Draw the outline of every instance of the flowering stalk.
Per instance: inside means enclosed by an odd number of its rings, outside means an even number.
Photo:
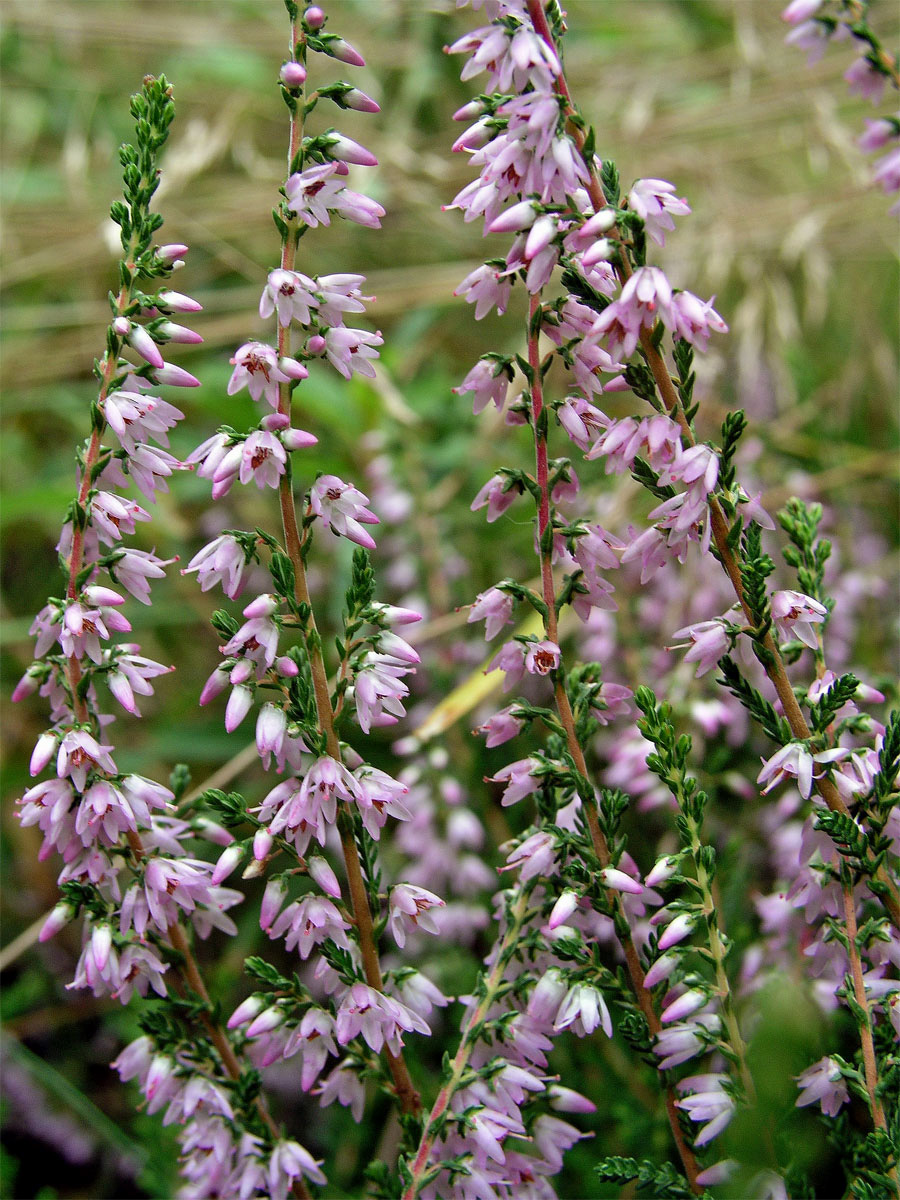
[[[788,678],[781,652],[772,635],[765,602],[754,607],[746,592],[747,558],[741,561],[733,550],[743,527],[732,495],[738,496],[738,503],[746,502],[747,493],[732,487],[732,494],[708,495],[708,518],[717,556],[732,585],[758,648],[757,655],[778,697],[794,740],[807,743],[812,735]],[[683,444],[692,449],[698,446],[685,406],[684,395],[680,394],[659,347],[663,324],[652,318],[634,331],[664,410],[678,423]],[[900,929],[900,889],[885,868],[869,855],[869,868],[875,879],[877,893],[896,929]],[[588,138],[583,119],[575,107],[561,68],[554,81],[572,126],[572,137],[581,152]],[[617,224],[609,228],[609,238],[623,248],[609,258],[624,291],[636,277]],[[609,210],[609,201],[590,154],[586,157],[587,191],[595,214]],[[850,811],[833,782],[825,773],[816,779],[816,789],[832,812],[848,818]],[[528,11],[536,30],[550,48],[555,48],[554,36],[548,24],[542,0],[527,0]],[[680,338],[695,342],[699,332],[675,325]],[[682,394],[689,375],[689,357],[675,377],[681,381]],[[735,442],[743,427],[732,426]],[[652,398],[638,387],[639,394]]]
[[[229,597],[238,596],[248,562],[267,558],[273,588],[245,606],[243,627],[226,613],[214,614],[214,625],[226,636],[225,659],[204,689],[201,704],[231,685],[225,720],[229,732],[240,724],[263,689],[270,694],[257,719],[257,747],[265,765],[285,774],[259,807],[249,811],[241,798],[213,791],[205,797],[236,828],[251,823],[256,833],[219,861],[223,878],[252,850],[253,861],[244,874],[259,874],[282,852],[298,865],[269,879],[260,915],[262,929],[307,959],[315,951],[313,980],[295,987],[260,959],[248,960],[247,969],[264,988],[237,1008],[231,1026],[242,1030],[259,1065],[301,1055],[301,1087],[311,1090],[330,1055],[346,1047],[346,1057],[317,1088],[323,1103],[351,1104],[357,1119],[364,1101],[363,1080],[373,1075],[384,1085],[381,1069],[359,1042],[387,1062],[388,1091],[406,1116],[415,1116],[421,1105],[402,1051],[404,1033],[430,1031],[425,1016],[446,999],[423,977],[411,988],[407,973],[382,970],[378,943],[386,924],[401,948],[409,925],[436,932],[428,911],[445,903],[430,891],[404,882],[383,895],[376,843],[389,816],[406,821],[405,785],[369,765],[342,740],[338,723],[354,715],[363,733],[404,716],[402,701],[409,689],[401,680],[414,669],[419,654],[390,627],[419,620],[419,614],[377,603],[367,551],[376,545],[365,527],[379,522],[362,492],[333,475],[320,476],[307,491],[301,515],[295,506],[293,454],[315,443],[315,436],[292,426],[292,392],[322,357],[347,379],[354,373],[372,377],[381,336],[346,326],[344,317],[364,310],[361,275],[307,276],[295,268],[299,241],[311,227],[329,224],[334,214],[377,229],[384,211],[375,202],[343,185],[350,164],[375,165],[371,152],[334,130],[310,136],[305,121],[323,100],[369,112],[379,111],[373,100],[343,81],[305,91],[310,52],[359,66],[364,61],[347,42],[324,29],[326,16],[317,5],[304,10],[285,0],[291,24],[291,56],[281,69],[281,93],[291,114],[287,178],[274,219],[282,240],[279,266],[268,274],[259,314],[277,319],[277,343],[248,342],[234,353],[230,393],[248,386],[253,399],[273,409],[246,436],[226,427],[190,456],[201,474],[212,479],[214,497],[224,494],[235,480],[278,489],[282,539],[263,533],[227,532],[196,555],[187,569],[197,572],[204,589],[220,581]],[[331,687],[307,578],[307,563],[317,529],[323,526],[357,544],[333,691]],[[336,828],[350,897],[344,910],[341,884],[326,859],[307,854],[312,838],[324,847]],[[305,875],[315,888],[288,902],[290,882]],[[295,324],[306,336],[295,352],[291,340]],[[301,642],[286,649],[279,642],[293,630]]]
[[[186,913],[202,937],[214,927],[235,929],[225,912],[240,897],[213,884],[211,864],[185,856],[182,843],[192,828],[173,814],[175,792],[148,779],[119,772],[103,733],[114,718],[101,712],[96,686],[103,681],[124,710],[138,717],[137,697],[153,694],[150,680],[169,669],[140,655],[135,644],[103,646],[113,632],[132,628],[120,611],[123,595],[99,581],[102,571],[144,604],[150,604],[149,580],[162,577],[167,561],[119,543],[151,514],[131,499],[110,489],[135,484],[151,503],[180,462],[150,442],[168,445],[167,431],[183,416],[176,407],[149,393],[155,385],[196,386],[190,373],[164,361],[158,347],[169,342],[199,342],[200,337],[168,317],[200,310],[193,299],[165,288],[148,294],[147,283],[166,278],[182,263],[187,246],[153,246],[152,239],[163,220],[149,208],[159,182],[158,159],[175,112],[166,78],[148,78],[130,106],[136,125],[136,144],[121,147],[126,199],[111,206],[124,251],[104,358],[96,367],[100,393],[92,408],[92,433],[80,463],[80,483],[58,549],[67,580],[65,600],[51,600],[33,624],[39,658],[16,688],[15,700],[38,688],[51,702],[54,726],[40,737],[30,764],[35,776],[55,757],[57,780],[35,784],[22,799],[21,819],[44,830],[46,851],[60,849],[66,862],[60,881],[64,895],[40,934],[46,939],[83,910],[85,917],[84,946],[74,984],[127,1002],[135,991],[144,997],[150,988],[167,1000],[172,1020],[146,1012],[143,1037],[126,1049],[115,1064],[124,1078],[140,1077],[151,1112],[167,1105],[167,1119],[180,1121],[187,1173],[195,1150],[206,1153],[198,1122],[221,1141],[225,1121],[246,1140],[245,1159],[261,1170],[266,1161],[273,1190],[307,1196],[293,1163],[278,1171],[276,1159],[287,1147],[228,1038],[218,1023],[181,917]],[[214,1168],[221,1183],[244,1171],[222,1152]],[[172,776],[180,793],[188,782],[183,768]],[[225,830],[208,828],[215,840],[231,840]],[[137,365],[122,356],[130,348],[144,360]],[[119,450],[103,441],[108,432],[117,438]],[[58,640],[63,654],[47,654]]]

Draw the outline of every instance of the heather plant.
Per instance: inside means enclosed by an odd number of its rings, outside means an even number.
[[[475,175],[445,206],[481,227],[491,249],[455,290],[502,337],[440,398],[447,430],[472,414],[489,428],[475,461],[493,464],[465,502],[510,540],[468,570],[423,502],[409,397],[398,399],[389,344],[371,326],[358,262],[335,263],[328,241],[341,221],[362,227],[377,247],[386,208],[353,185],[377,158],[329,122],[380,106],[333,70],[366,65],[344,34],[345,9],[285,3],[290,45],[276,85],[285,106],[286,169],[271,213],[281,252],[258,266],[259,328],[230,353],[225,397],[249,396],[250,427],[222,424],[180,460],[168,445],[182,412],[156,392],[199,382],[160,352],[200,338],[174,319],[201,306],[168,285],[188,247],[154,242],[162,219],[151,208],[174,104],[167,79],[148,77],[132,104],[135,144],[121,147],[125,196],[111,208],[124,252],[76,487],[58,548],[65,590],[35,618],[36,656],[13,698],[40,693],[51,713],[34,751],[19,816],[64,863],[43,941],[80,917],[83,949],[72,985],[128,1005],[140,1024],[113,1064],[145,1110],[177,1128],[181,1196],[549,1197],[554,1195],[897,1196],[899,988],[898,797],[900,722],[846,658],[853,585],[834,571],[826,510],[807,497],[767,512],[749,445],[753,420],[716,397],[703,357],[729,337],[726,306],[688,291],[690,264],[663,269],[661,251],[693,218],[675,184],[651,175],[623,182],[602,124],[580,109],[565,72],[566,16],[555,0],[487,0],[448,52],[467,56],[461,78],[484,88],[454,115],[466,127],[453,146]],[[197,698],[235,742],[231,760],[198,787],[178,764],[165,785],[120,767],[106,694],[131,718],[155,687],[178,687],[177,674],[111,635],[130,633],[124,591],[147,607],[171,559],[127,545],[161,493],[193,480],[212,486],[201,549],[182,555],[184,583],[230,602],[211,616],[220,659]],[[784,12],[805,46],[852,36],[865,52],[848,80],[877,100],[897,69],[868,24],[868,6],[794,3]],[[360,440],[361,486],[337,473],[329,444],[347,419],[314,403],[318,380],[390,394],[400,428]],[[784,1051],[791,1007],[818,1032]],[[254,777],[232,791],[253,719]],[[449,626],[455,641],[442,658],[433,647]],[[882,120],[868,150],[896,137]],[[483,624],[489,655],[465,628]],[[827,1138],[830,1180],[817,1168]]]

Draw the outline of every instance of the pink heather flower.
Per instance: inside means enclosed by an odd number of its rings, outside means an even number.
[[[364,302],[373,300],[373,296],[362,296],[360,289],[365,280],[365,276],[349,273],[338,273],[318,277],[315,281],[317,301],[319,305],[318,319],[321,325],[338,326],[344,324],[344,314],[350,312],[363,312],[365,308]]]
[[[496,474],[482,487],[472,502],[469,510],[474,512],[487,505],[487,523],[493,523],[515,500],[522,493],[519,485],[508,477],[502,474]]]
[[[731,643],[727,624],[721,617],[707,621],[699,622],[676,631],[673,636],[690,638],[690,643],[677,644],[666,648],[671,650],[684,648],[685,644],[690,646],[685,657],[685,662],[696,662],[698,678],[713,668],[723,656],[728,653]]]
[[[172,405],[155,396],[143,396],[133,391],[117,390],[108,395],[104,404],[104,414],[109,425],[116,434],[123,448],[131,453],[137,444],[152,439],[167,447],[169,443],[166,431],[183,418],[184,414]]]
[[[109,629],[119,632],[128,632],[132,627],[125,617],[112,608],[88,609],[77,600],[67,603],[59,633],[60,644],[66,657],[74,656],[80,659],[86,656],[99,665],[103,656],[100,639],[108,640],[110,636]]]
[[[667,316],[662,314],[666,324],[672,329],[674,336],[697,346],[702,351],[706,351],[710,332],[728,333],[728,325],[712,306],[714,297],[708,301],[703,301],[689,291],[678,291],[672,297]]]
[[[654,267],[638,267],[624,285],[618,302],[624,310],[630,312],[638,324],[650,328],[659,316],[671,329],[671,307],[673,295],[670,283],[661,269]],[[597,324],[599,325],[605,314],[601,314]]]
[[[111,577],[128,591],[135,599],[146,605],[150,605],[150,589],[149,580],[165,577],[164,567],[176,561],[176,559],[163,560],[150,551],[144,551],[128,548],[117,551],[114,559],[110,560],[108,568]]]
[[[453,294],[464,296],[467,303],[475,303],[475,320],[482,320],[494,307],[501,316],[506,311],[512,286],[512,280],[501,275],[496,268],[483,264],[470,273],[457,287]]]
[[[380,333],[346,327],[329,328],[325,334],[325,355],[339,373],[347,379],[351,378],[353,372],[372,378],[376,375],[371,360],[379,358],[377,347],[384,343]]]
[[[678,1081],[676,1088],[683,1097],[675,1105],[689,1114],[691,1121],[705,1123],[694,1140],[697,1146],[705,1145],[716,1137],[728,1125],[735,1111],[734,1101],[725,1088],[728,1077],[720,1074],[707,1074],[688,1077]]]
[[[337,1012],[335,1027],[337,1039],[341,1045],[346,1045],[360,1033],[368,1046],[378,1054],[386,1044],[391,1053],[398,1054],[403,1042],[401,1033],[415,1031],[428,1035],[431,1029],[422,1018],[397,1000],[381,993],[363,983],[359,982],[352,985],[344,997]]]
[[[314,1183],[324,1185],[328,1181],[320,1168],[320,1162],[314,1159],[307,1150],[294,1140],[279,1140],[273,1149],[266,1169],[267,1191],[272,1200],[286,1200],[291,1193],[293,1181],[298,1178],[307,1177]]]
[[[591,708],[591,714],[601,725],[606,726],[612,720],[628,714],[630,710],[629,702],[633,695],[632,690],[624,685],[611,682],[604,682],[601,686],[599,694]]]
[[[389,907],[389,924],[392,936],[401,949],[406,943],[407,922],[432,934],[439,934],[439,928],[429,910],[436,907],[445,907],[445,901],[426,889],[406,883],[393,887],[390,892]]]
[[[668,978],[679,964],[680,958],[678,953],[662,954],[646,972],[644,979],[644,987],[651,988]]]
[[[796,25],[785,37],[785,44],[792,45],[807,51],[807,65],[811,66],[820,61],[823,56],[831,35],[826,25],[820,21],[812,19],[804,21]]]
[[[286,328],[294,318],[303,326],[308,326],[311,322],[310,310],[319,304],[315,294],[316,286],[315,281],[298,272],[278,268],[270,272],[260,301],[259,312],[262,318],[267,319],[277,312],[279,324]]]
[[[471,609],[466,623],[485,620],[485,640],[491,640],[502,630],[505,625],[511,623],[514,600],[512,596],[492,587],[488,591],[479,594]]]
[[[308,371],[303,365],[293,359],[281,358],[273,347],[260,342],[249,342],[240,346],[231,360],[234,370],[227,386],[227,393],[231,395],[247,386],[254,402],[264,398],[273,409],[277,409],[279,401],[278,384],[308,377]]]
[[[320,1105],[324,1107],[337,1100],[342,1106],[349,1107],[356,1122],[361,1123],[365,1101],[365,1087],[355,1067],[343,1062],[335,1068],[314,1093],[320,1096]]]
[[[569,991],[561,1006],[552,1028],[558,1032],[569,1027],[580,1036],[588,1036],[600,1025],[607,1037],[612,1037],[613,1031],[611,1018],[602,993],[590,984],[575,984]]]
[[[674,1025],[660,1031],[656,1038],[654,1050],[661,1060],[658,1065],[660,1070],[668,1070],[695,1057],[706,1049],[708,1042],[708,1037],[719,1030],[719,1019],[714,1015],[701,1014],[695,1021]]]
[[[310,492],[310,507],[336,534],[344,536],[360,545],[370,549],[374,548],[375,542],[361,525],[366,524],[378,524],[378,518],[365,506],[368,502],[368,497],[351,485],[332,475],[324,475],[319,477]]]
[[[782,12],[781,16],[783,20],[791,24],[797,24],[807,20],[815,14],[822,4],[822,0],[792,0]]]
[[[690,208],[686,201],[673,196],[675,189],[674,184],[658,179],[638,179],[628,194],[628,207],[643,219],[647,233],[658,245],[663,245],[665,240],[665,232],[675,228],[673,215],[684,215],[690,213]]]
[[[877,160],[873,177],[875,182],[879,183],[886,194],[891,194],[900,190],[900,147],[895,147],[888,154]]]
[[[110,754],[112,746],[99,744],[89,733],[83,730],[68,730],[60,741],[57,756],[57,774],[59,778],[70,778],[78,791],[84,791],[88,773],[94,770],[101,770],[110,775],[117,775],[117,768]]]
[[[539,777],[533,773],[540,765],[539,760],[533,757],[529,757],[508,765],[497,772],[495,776],[489,778],[494,782],[507,784],[500,804],[505,807],[517,802],[526,796],[534,793],[542,785]]]
[[[828,614],[826,607],[812,598],[796,591],[786,590],[774,593],[771,604],[772,616],[780,636],[784,640],[795,637],[812,649],[816,649],[819,642],[811,624],[824,622]]]
[[[139,521],[148,521],[152,518],[148,512],[133,502],[106,491],[98,491],[94,496],[90,506],[90,521],[101,541],[111,546],[119,541],[123,534],[130,535],[135,533],[135,523]]]
[[[505,674],[503,690],[507,691],[521,680],[525,672],[525,647],[520,641],[511,641],[503,645],[487,666],[486,674],[496,670],[503,670]]]
[[[609,426],[610,422],[607,416],[580,395],[568,396],[557,409],[556,414],[559,421],[570,438],[582,451],[587,452],[597,436]]]
[[[505,403],[510,380],[509,368],[503,361],[491,356],[483,356],[468,373],[460,385],[452,389],[455,395],[463,395],[469,392],[473,393],[473,414],[479,414],[492,401],[498,411],[502,411]]]
[[[609,354],[614,359],[629,358],[636,349],[641,327],[641,314],[633,305],[625,304],[621,299],[612,302],[597,318],[591,332],[596,337],[605,335]]]
[[[561,652],[557,644],[548,640],[527,643],[524,661],[525,670],[529,673],[544,676],[557,669],[559,665]]]
[[[329,156],[342,162],[365,166],[376,166],[378,162],[377,158],[366,148],[347,136],[337,133],[331,133],[325,151]]]
[[[239,473],[238,478],[243,485],[253,481],[260,490],[266,486],[277,488],[286,466],[286,451],[280,439],[274,434],[264,430],[258,430],[248,436],[242,445]],[[219,476],[217,472],[213,482],[218,482]]]
[[[538,92],[552,92],[555,78],[562,72],[554,50],[528,26],[521,24],[512,32],[504,27],[488,26],[472,31],[459,39],[447,48],[447,53],[466,53],[472,55],[461,72],[461,78],[464,82],[486,69],[489,73],[485,90],[490,91],[522,93],[529,82]]]
[[[836,748],[815,754],[811,753],[804,742],[792,741],[778,751],[768,761],[764,760],[764,765],[756,780],[759,784],[768,783],[763,789],[764,795],[788,777],[796,778],[798,789],[804,799],[808,799],[811,793],[813,780],[822,777],[824,772],[814,772],[814,763],[827,764],[850,755],[850,750],[842,748]]]
[[[182,575],[195,571],[202,591],[207,591],[217,583],[222,583],[223,592],[233,600],[239,595],[247,562],[244,551],[237,539],[229,534],[222,534],[204,547],[193,557],[188,566],[181,571]]]
[[[482,725],[477,728],[476,732],[484,734],[486,748],[492,748],[505,742],[518,735],[524,723],[523,719],[514,715],[514,706],[509,706],[494,714]]]
[[[545,831],[539,831],[528,838],[507,856],[505,869],[520,868],[519,880],[523,883],[536,876],[557,874],[556,857],[556,844],[553,835]]]
[[[223,648],[223,654],[227,657],[232,656],[245,658],[256,664],[257,678],[261,679],[265,672],[272,667],[277,652],[278,636],[278,625],[268,617],[254,617],[245,622]],[[231,683],[237,682],[233,677]]]
[[[676,1021],[682,1021],[705,1007],[709,999],[707,993],[702,989],[691,989],[684,992],[664,1008],[660,1016],[661,1024],[670,1024]]]
[[[135,695],[149,696],[153,694],[153,688],[147,681],[175,670],[174,666],[167,666],[135,653],[140,648],[134,644],[122,644],[111,661],[114,669],[107,674],[106,681],[110,691],[119,703],[129,712],[137,716],[141,715],[136,702]]]
[[[844,72],[844,78],[851,94],[858,95],[876,105],[881,103],[886,81],[885,75],[874,67],[870,61],[867,54],[863,54]]]
[[[410,671],[410,665],[389,655],[369,652],[362,661],[354,682],[354,691],[357,718],[363,732],[368,733],[373,725],[380,726],[394,724],[406,714],[402,701],[409,693],[409,687],[401,681]]]
[[[825,1116],[836,1117],[841,1107],[849,1101],[849,1092],[839,1066],[830,1057],[824,1057],[795,1078],[801,1093],[796,1102],[796,1107],[803,1107],[818,1102]]]
[[[869,153],[881,149],[898,136],[897,126],[893,121],[883,118],[873,119],[865,118],[866,131],[857,139],[857,144],[864,152]]]
[[[273,940],[284,936],[286,950],[297,949],[302,960],[306,961],[315,947],[326,939],[346,949],[348,943],[345,932],[350,926],[343,918],[339,910],[331,900],[321,895],[307,894],[303,898],[288,905],[278,916],[267,931]]]

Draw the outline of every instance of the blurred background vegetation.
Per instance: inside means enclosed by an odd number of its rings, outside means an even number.
[[[829,530],[850,566],[862,554],[861,630],[851,652],[876,680],[896,666],[890,619],[896,580],[897,244],[887,198],[869,187],[871,163],[854,145],[870,108],[849,97],[841,76],[851,60],[846,46],[833,46],[816,68],[784,43],[778,3],[569,0],[567,63],[572,90],[597,127],[599,154],[616,159],[625,185],[640,175],[671,179],[694,208],[658,257],[676,283],[715,300],[733,330],[702,363],[701,435],[714,437],[726,409],[744,406],[752,419],[749,458],[770,510],[794,491],[827,502]],[[3,87],[3,477],[2,666],[6,766],[3,811],[4,944],[9,944],[55,901],[56,862],[37,863],[38,835],[12,818],[31,747],[45,720],[40,700],[9,708],[5,698],[31,658],[28,624],[57,582],[54,545],[73,486],[73,448],[87,432],[93,358],[101,353],[117,244],[107,213],[120,185],[116,146],[130,135],[127,99],[146,73],[165,73],[175,86],[177,113],[158,198],[166,223],[161,240],[189,242],[188,266],[172,284],[201,300],[202,348],[177,347],[170,356],[201,378],[203,388],[171,398],[187,413],[172,448],[183,456],[223,422],[245,427],[255,419],[248,398],[224,394],[234,346],[264,332],[255,311],[266,271],[276,265],[277,239],[269,217],[284,170],[287,116],[274,84],[288,44],[280,0],[3,0],[0,63]],[[442,48],[473,23],[447,0],[339,0],[328,5],[330,27],[356,44],[369,64],[351,78],[381,103],[379,117],[315,113],[374,149],[381,165],[357,183],[388,210],[381,234],[341,222],[301,243],[301,270],[365,272],[385,346],[378,381],[347,385],[319,370],[302,389],[304,424],[321,439],[309,466],[383,488],[394,478],[407,499],[409,529],[385,529],[375,561],[393,598],[419,596],[429,612],[425,673],[445,689],[460,681],[485,651],[459,649],[453,635],[466,618],[453,612],[527,554],[531,531],[523,521],[486,529],[467,504],[521,436],[488,415],[477,421],[451,390],[483,351],[519,349],[519,308],[477,324],[452,290],[485,254],[479,227],[441,209],[470,177],[466,159],[448,152],[460,129],[449,117],[472,93]],[[133,1015],[64,988],[79,950],[72,930],[47,946],[17,956],[4,974],[7,1098],[4,1195],[164,1196],[171,1179],[171,1142],[153,1120],[132,1113],[106,1063],[135,1028]],[[164,679],[143,723],[127,722],[128,767],[164,779],[175,761],[188,763],[197,784],[236,752],[217,711],[196,709],[196,695],[218,656],[208,617],[216,602],[176,573],[156,590],[154,606],[129,612],[144,654],[179,665],[178,683]],[[206,483],[186,474],[163,499],[143,546],[186,557],[223,527],[269,522],[271,496],[243,495],[211,511]],[[358,1170],[359,1142],[343,1111],[320,1118],[344,1139],[344,1181]],[[241,935],[213,968],[234,979],[255,935],[250,903]],[[339,598],[348,562],[339,552],[318,580],[321,592]],[[152,1129],[150,1159],[138,1185],[133,1165],[141,1131]],[[889,45],[897,12],[887,3],[878,28]],[[261,775],[244,775],[248,794],[260,795]],[[331,61],[313,66],[327,81],[338,75]]]

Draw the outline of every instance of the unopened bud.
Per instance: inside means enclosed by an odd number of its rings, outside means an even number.
[[[280,77],[283,84],[290,89],[299,89],[305,81],[307,76],[307,72],[305,66],[301,63],[294,61],[288,61],[283,64],[280,73]]]

